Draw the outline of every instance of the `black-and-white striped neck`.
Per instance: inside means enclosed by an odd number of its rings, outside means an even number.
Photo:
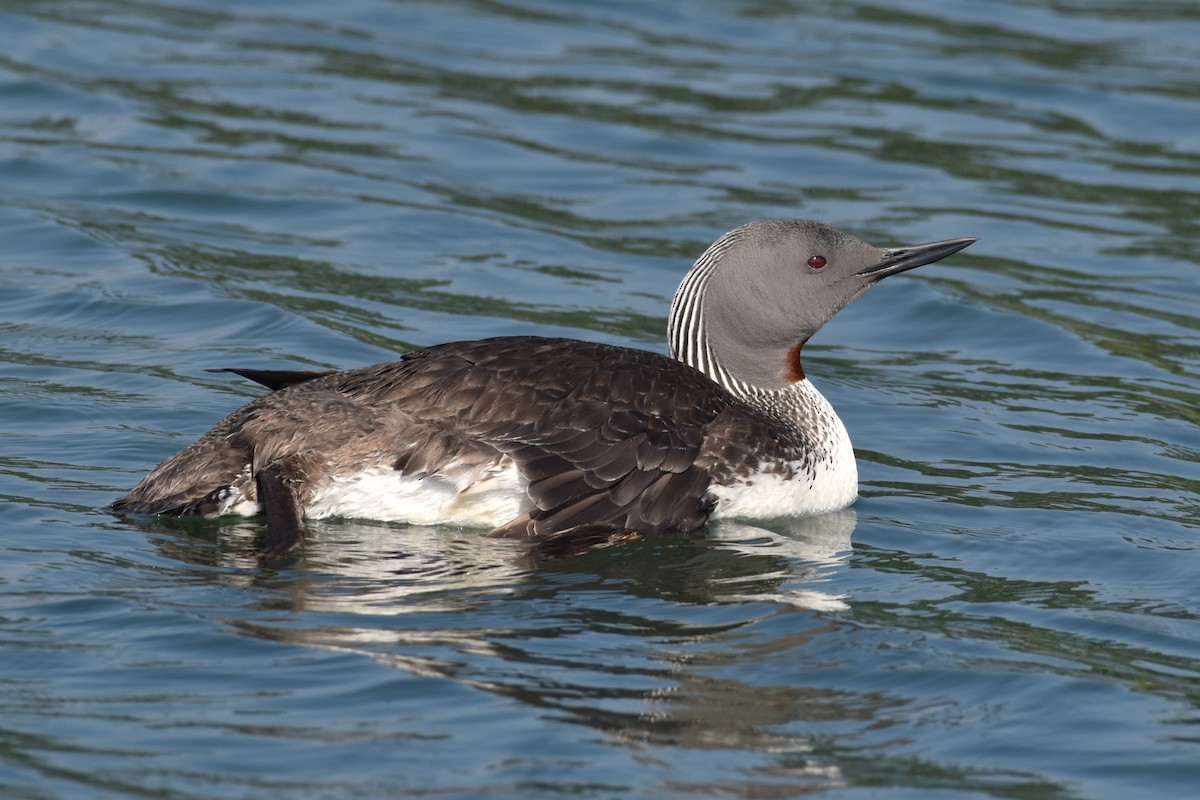
[[[726,233],[710,246],[696,261],[683,279],[672,301],[668,325],[668,337],[671,356],[698,370],[739,398],[757,406],[766,394],[776,393],[751,385],[734,377],[720,362],[713,349],[705,322],[705,304],[708,300],[708,288],[710,280],[726,252],[735,247],[750,226],[743,225]]]

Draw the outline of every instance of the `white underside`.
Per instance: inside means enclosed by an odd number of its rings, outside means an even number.
[[[305,512],[310,519],[342,517],[404,522],[420,525],[453,524],[465,526],[494,528],[511,521],[532,507],[526,492],[526,482],[513,466],[493,470],[482,480],[463,487],[456,481],[437,475],[421,477],[405,476],[388,467],[376,467],[353,474],[332,477],[318,486]]]
[[[418,525],[452,524],[467,527],[494,528],[506,524],[533,507],[526,493],[526,482],[514,467],[492,471],[488,477],[464,488],[452,480],[439,476],[416,477],[403,475],[388,467],[372,467],[356,473],[331,477],[316,487],[304,514],[311,520],[336,517],[402,522]],[[820,467],[812,480],[787,479],[767,473],[733,484],[712,486],[710,492],[719,500],[712,519],[764,520],[814,515],[845,508],[853,503],[857,495],[857,468],[847,439],[845,452],[837,452],[827,466]],[[219,513],[251,516],[261,512],[260,505],[237,491]]]

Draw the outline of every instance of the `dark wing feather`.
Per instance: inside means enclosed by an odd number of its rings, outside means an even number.
[[[703,525],[712,509],[708,471],[696,465],[707,425],[734,400],[700,373],[659,354],[590,343],[522,337],[444,345],[410,354],[401,361],[378,370],[349,372],[340,387],[347,395],[398,404],[427,422],[441,424],[494,447],[512,458],[527,480],[533,510],[497,531],[497,535],[548,536],[562,529],[587,524],[647,532],[692,530]]]

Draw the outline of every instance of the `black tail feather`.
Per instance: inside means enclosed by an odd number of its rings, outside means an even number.
[[[214,373],[231,373],[239,375],[262,385],[273,391],[328,375],[333,374],[333,371],[304,370],[268,370],[233,368],[207,369],[206,371]]]

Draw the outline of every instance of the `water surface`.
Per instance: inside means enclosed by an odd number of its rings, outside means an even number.
[[[0,794],[14,798],[505,797],[1188,798],[1200,783],[1200,324],[1199,10],[1190,2],[691,2],[579,4],[540,2],[0,1],[0,706]],[[261,522],[121,523],[101,508],[258,390],[206,367],[352,367],[443,340],[518,333],[567,335],[663,350],[667,304],[684,269],[719,233],[753,218],[815,216],[883,246],[968,235],[982,240],[952,260],[885,282],[834,320],[806,349],[806,369],[839,410],[858,447],[863,497],[851,512],[767,527],[714,525],[701,540],[655,540],[547,562],[469,531],[338,521],[316,523],[302,555],[285,570],[261,569],[250,555]]]

